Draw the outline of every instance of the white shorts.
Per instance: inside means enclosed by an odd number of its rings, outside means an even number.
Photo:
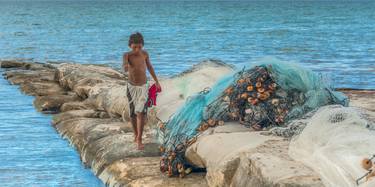
[[[147,84],[146,84],[139,86],[132,85],[132,84],[128,82],[127,85],[127,89],[126,89],[129,107],[129,113],[130,117],[132,117],[136,115],[136,113],[147,113],[147,107],[148,93],[148,89]]]

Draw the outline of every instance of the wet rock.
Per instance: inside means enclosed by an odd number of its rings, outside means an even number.
[[[20,84],[26,82],[31,82],[50,81],[54,81],[55,77],[55,71],[53,70],[46,70],[36,71],[24,70],[20,70],[16,69],[18,70],[8,71],[4,73],[5,78],[9,80],[12,84]]]
[[[65,95],[66,93],[66,91],[62,88],[60,86],[57,82],[52,81],[34,82],[29,81],[25,81],[20,84],[20,88],[25,94],[37,96],[56,95]]]
[[[35,100],[34,101],[34,105],[38,111],[45,113],[59,113],[61,105],[67,102],[78,101],[82,100],[78,97],[73,95],[48,95],[46,96],[36,96]]]
[[[24,62],[15,61],[11,60],[3,60],[1,61],[0,62],[0,68],[20,68],[25,66],[26,65],[28,64]]]
[[[90,109],[86,110],[72,110],[60,113],[53,116],[52,124],[55,125],[63,121],[76,118],[102,118],[100,117],[104,115],[101,113],[106,113],[102,111],[91,110],[93,109]]]
[[[64,112],[72,110],[84,110],[95,109],[95,107],[90,101],[86,100],[82,101],[77,101],[67,102],[61,105],[60,110],[62,112]],[[110,116],[107,113],[97,117],[101,118],[106,118]]]

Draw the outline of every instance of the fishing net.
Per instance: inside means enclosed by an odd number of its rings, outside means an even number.
[[[163,144],[160,148],[163,153],[160,163],[160,168],[162,172],[168,172],[168,176],[179,175],[182,177],[191,171],[192,166],[187,163],[184,157],[185,150],[190,145],[195,142],[197,135],[209,128],[219,125],[224,125],[226,121],[238,121],[242,124],[248,127],[252,127],[256,130],[261,130],[276,126],[283,126],[290,120],[298,118],[310,111],[324,105],[335,104],[348,105],[348,99],[344,94],[334,91],[326,82],[322,77],[309,70],[302,68],[298,64],[292,63],[270,61],[257,64],[251,67],[246,67],[239,71],[225,77],[218,81],[211,89],[207,88],[199,93],[187,99],[186,103],[172,116],[168,122],[159,126],[159,133]]]

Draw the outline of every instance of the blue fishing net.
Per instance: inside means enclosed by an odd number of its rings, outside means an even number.
[[[160,130],[162,137],[162,150],[164,153],[161,160],[161,171],[168,171],[168,176],[177,175],[184,175],[184,170],[190,165],[185,161],[184,154],[186,148],[194,142],[196,136],[208,128],[218,125],[223,125],[225,121],[238,121],[243,125],[256,128],[258,130],[274,126],[286,125],[289,120],[298,118],[310,111],[322,106],[330,104],[340,104],[346,106],[348,105],[348,99],[344,94],[334,91],[332,87],[319,75],[294,63],[269,60],[242,69],[221,79],[210,89],[206,89],[199,93],[188,98],[186,102],[170,119]]]

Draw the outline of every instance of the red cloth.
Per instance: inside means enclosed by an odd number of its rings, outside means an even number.
[[[161,88],[159,88],[155,85],[157,84],[154,84],[149,88],[148,93],[148,104],[147,102],[148,107],[152,107],[150,106],[155,105],[156,107],[156,103],[157,93],[161,92]]]

